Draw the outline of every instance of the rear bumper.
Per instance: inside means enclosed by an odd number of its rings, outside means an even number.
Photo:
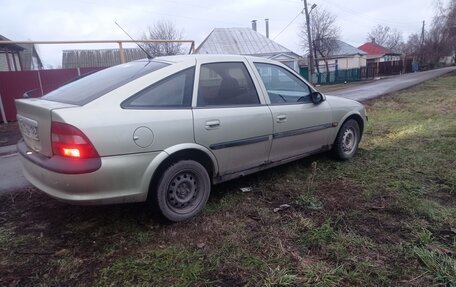
[[[160,152],[151,152],[149,153],[104,157],[100,159],[101,163],[100,168],[93,172],[80,174],[72,174],[60,173],[43,167],[37,164],[25,154],[19,153],[19,157],[23,166],[23,171],[26,178],[31,184],[52,197],[65,202],[80,205],[94,205],[135,202],[141,202],[146,200],[148,192],[150,180],[150,176],[145,173],[149,165]],[[71,165],[73,161],[67,161],[66,164]]]

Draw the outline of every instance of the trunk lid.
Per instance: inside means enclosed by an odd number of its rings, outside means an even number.
[[[74,105],[35,98],[36,99],[22,99],[16,100],[17,118],[19,127],[24,140],[28,147],[34,151],[49,157],[52,156],[51,135],[52,111],[57,109],[79,107]]]

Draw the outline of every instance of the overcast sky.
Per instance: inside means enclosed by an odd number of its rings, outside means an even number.
[[[126,35],[114,24],[115,20],[134,37],[140,38],[144,31],[157,20],[171,20],[178,28],[183,30],[184,38],[195,40],[197,47],[214,28],[241,27],[250,27],[253,19],[258,19],[258,32],[265,34],[264,18],[270,18],[270,38],[299,54],[304,54],[298,34],[304,22],[304,15],[300,15],[287,29],[280,33],[303,9],[303,2],[299,0],[204,0],[197,1],[169,0],[156,1],[126,0],[78,0],[74,1],[58,0],[0,0],[0,34],[12,40],[94,40],[127,39]],[[341,34],[341,40],[355,46],[363,44],[366,40],[367,33],[377,24],[387,25],[402,31],[405,40],[412,33],[420,31],[423,19],[429,24],[434,13],[435,0],[308,0],[309,5],[316,3],[318,8],[323,8],[336,15]],[[61,66],[62,50],[67,49],[114,48],[118,47],[114,45],[38,45],[40,55],[45,65]]]

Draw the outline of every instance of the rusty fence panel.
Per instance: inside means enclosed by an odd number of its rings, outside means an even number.
[[[0,93],[4,111],[6,117],[6,121],[16,121],[16,114],[15,99],[19,99],[22,98],[24,93],[29,92],[30,97],[39,97],[59,87],[81,75],[95,71],[101,70],[102,68],[94,67],[96,68],[64,69],[46,70],[24,71],[0,72]],[[0,115],[0,122],[4,122],[5,120],[1,112]]]

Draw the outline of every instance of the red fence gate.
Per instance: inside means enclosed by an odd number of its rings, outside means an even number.
[[[20,99],[25,92],[32,91],[28,94],[32,97],[40,97],[44,95],[81,75],[102,69],[104,68],[81,68],[77,69],[66,69],[46,70],[28,71],[6,72],[0,72],[0,100],[2,101],[7,121],[16,121],[16,114],[15,99]],[[0,112],[0,123],[5,120]]]

